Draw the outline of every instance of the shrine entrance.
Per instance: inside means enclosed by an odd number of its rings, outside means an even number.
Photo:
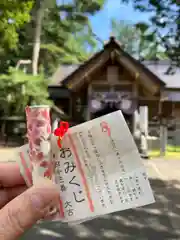
[[[52,85],[51,90],[53,94],[51,94],[53,100],[56,99],[56,105],[60,106],[71,121],[73,126],[107,114],[121,109],[130,130],[133,135],[140,143],[141,152],[145,152],[147,156],[148,119],[156,118],[160,127],[160,136],[163,153],[167,142],[162,139],[167,139],[167,127],[165,122],[167,117],[171,117],[173,109],[175,109],[175,105],[170,101],[171,97],[167,91],[165,84],[161,79],[146,66],[139,62],[123,50],[121,45],[117,42],[115,38],[111,37],[108,43],[104,45],[103,49],[90,58],[90,59],[78,67],[74,66],[75,67],[72,73],[69,73],[69,68],[62,74],[62,68],[57,71],[58,86]],[[57,91],[61,88],[61,92]],[[62,75],[67,75],[62,78]]]
[[[110,105],[112,104],[107,104],[104,108],[92,114],[92,119],[100,117],[105,115],[119,110],[117,107]],[[130,130],[132,133],[132,128],[133,114],[127,114],[123,113],[123,112],[122,110],[123,115]]]

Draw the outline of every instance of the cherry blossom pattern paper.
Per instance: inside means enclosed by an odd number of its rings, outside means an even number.
[[[30,187],[31,187],[33,183],[32,182],[32,162],[30,161],[29,154],[29,144],[27,144],[22,146],[18,149],[17,156],[17,162],[19,166],[21,175],[22,175],[24,179],[27,186]]]
[[[27,128],[27,133],[29,144],[29,154],[30,160],[32,164],[32,178],[33,184],[37,181],[39,177],[42,177],[51,179],[53,178],[54,166],[53,160],[51,158],[51,150],[50,141],[51,129],[50,114],[50,110],[49,106],[30,106],[32,107],[27,106],[26,108]]]

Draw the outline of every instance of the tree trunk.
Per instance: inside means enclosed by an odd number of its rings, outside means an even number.
[[[43,17],[44,7],[43,0],[37,0],[36,2],[35,23],[35,29],[34,38],[33,47],[32,64],[32,73],[33,75],[37,75],[38,73],[38,63],[40,50],[41,38],[42,23]]]

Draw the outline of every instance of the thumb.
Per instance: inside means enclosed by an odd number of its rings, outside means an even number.
[[[0,239],[5,240],[14,240],[18,237],[27,229],[37,222],[37,221],[46,216],[50,207],[57,207],[59,200],[59,194],[56,186],[48,180],[43,180],[37,185],[30,188],[22,194],[10,202],[3,208],[0,211]]]

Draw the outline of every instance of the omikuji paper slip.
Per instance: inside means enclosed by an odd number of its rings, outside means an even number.
[[[68,129],[63,138],[62,137],[61,147],[58,146],[57,137],[53,133],[50,141],[52,159],[55,163],[54,175],[56,184],[59,186],[60,198],[60,208],[61,216],[59,220],[70,223],[78,223],[92,219],[101,215],[142,206],[153,203],[154,199],[147,175],[138,151],[121,111],[117,111],[112,113]]]

